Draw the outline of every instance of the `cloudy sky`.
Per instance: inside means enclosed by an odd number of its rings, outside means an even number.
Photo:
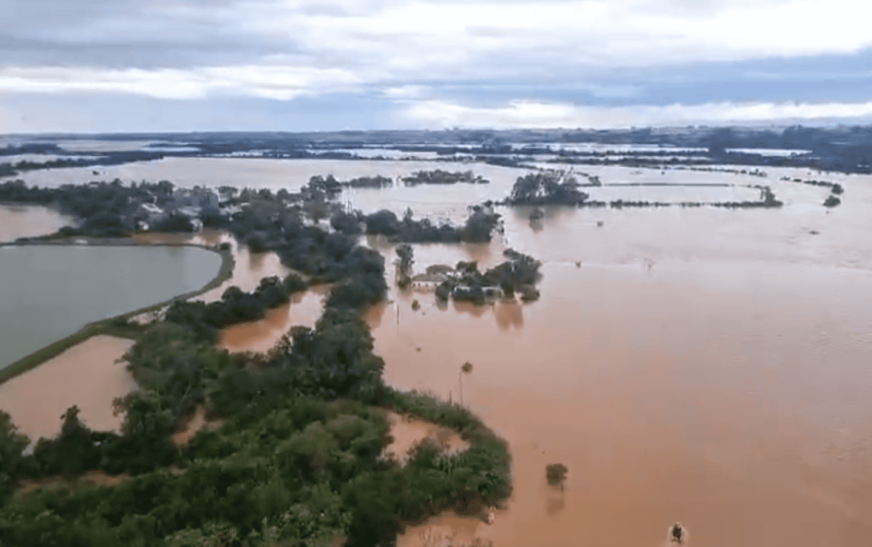
[[[612,127],[744,122],[761,123],[872,122],[872,4],[861,0],[349,0],[0,0],[0,133],[61,131],[314,130],[464,127]]]

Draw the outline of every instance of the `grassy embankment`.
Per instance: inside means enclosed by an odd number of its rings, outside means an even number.
[[[76,332],[17,360],[0,370],[0,384],[34,368],[59,355],[68,349],[83,342],[93,336],[102,334],[126,338],[135,339],[140,330],[127,323],[128,319],[140,314],[155,311],[178,300],[185,300],[197,296],[215,288],[231,277],[235,262],[231,251],[188,243],[169,243],[153,244],[137,242],[131,239],[88,239],[88,245],[113,246],[149,246],[196,247],[218,253],[222,258],[222,263],[215,277],[200,289],[176,296],[168,300],[113,317],[87,324]],[[73,240],[60,241],[56,240],[48,241],[32,241],[0,244],[0,246],[45,245],[79,245]]]

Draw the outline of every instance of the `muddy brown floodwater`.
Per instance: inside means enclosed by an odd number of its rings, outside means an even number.
[[[0,242],[11,242],[22,237],[33,237],[50,234],[72,223],[72,219],[63,215],[56,211],[47,207],[26,205],[0,204]]]
[[[231,352],[243,352],[248,351],[265,353],[272,349],[293,326],[302,326],[313,328],[323,310],[323,299],[329,290],[329,286],[323,285],[314,287],[301,294],[292,295],[289,303],[268,311],[263,319],[256,321],[232,326],[221,331],[218,346]]]
[[[210,420],[206,418],[206,411],[202,405],[198,405],[195,409],[194,413],[182,420],[177,431],[172,436],[172,440],[175,445],[179,447],[185,447],[199,430],[204,428],[211,429],[220,427],[223,423],[223,419],[218,419]]]
[[[273,252],[257,253],[251,253],[245,245],[239,245],[231,235],[220,230],[208,229],[193,234],[187,233],[170,234],[162,233],[144,233],[136,234],[135,240],[142,243],[159,244],[189,244],[209,246],[214,246],[224,243],[229,243],[234,260],[234,269],[230,278],[224,281],[221,285],[194,298],[206,302],[211,302],[219,300],[226,289],[235,285],[244,291],[249,292],[256,289],[261,279],[266,277],[275,276],[284,277],[292,270],[282,265],[277,255]]]
[[[468,360],[475,369],[462,377],[464,403],[509,441],[513,460],[514,496],[492,526],[476,522],[477,536],[501,546],[552,545],[657,545],[669,523],[679,520],[692,532],[696,544],[719,546],[750,545],[864,545],[872,536],[872,379],[868,372],[868,357],[872,352],[872,310],[855,304],[872,296],[872,273],[767,264],[675,264],[660,264],[654,277],[641,268],[622,266],[547,266],[542,287],[543,300],[531,305],[497,303],[479,316],[431,307],[414,314],[408,306],[410,297],[399,295],[397,304],[408,309],[397,322],[384,320],[374,330],[376,351],[386,359],[386,378],[400,388],[432,391],[444,398],[459,398],[459,367]],[[569,468],[565,491],[556,497],[545,481],[545,466],[561,462]],[[413,545],[423,528],[412,529],[399,544]]]
[[[456,454],[469,448],[469,443],[460,437],[460,433],[433,423],[410,417],[401,415],[394,412],[388,412],[387,417],[393,441],[385,448],[385,453],[393,456],[398,461],[405,464],[409,451],[417,444],[426,439],[432,440],[444,448],[445,453]]]
[[[506,238],[492,244],[489,254],[479,246],[415,246],[415,271],[428,265],[474,259],[493,265],[505,243],[544,260],[541,299],[536,303],[499,302],[480,308],[456,304],[436,305],[433,294],[391,291],[392,302],[369,311],[376,352],[386,360],[385,379],[397,388],[430,391],[445,400],[459,401],[461,364],[471,361],[474,371],[462,376],[463,403],[508,441],[513,460],[513,495],[491,524],[446,513],[409,529],[398,539],[401,547],[469,544],[479,541],[497,546],[660,546],[672,524],[679,521],[689,531],[689,544],[719,547],[789,545],[872,545],[872,375],[867,367],[872,350],[872,309],[862,304],[872,298],[872,255],[867,254],[868,207],[872,202],[869,180],[845,177],[847,207],[828,212],[820,206],[816,187],[780,187],[788,205],[780,211],[587,211],[549,210],[543,230],[532,231],[523,212],[506,212]],[[560,462],[569,469],[563,493],[547,486],[545,466]],[[381,246],[386,258],[393,259],[392,248]],[[414,298],[422,303],[419,312],[411,309]]]
[[[398,539],[401,547],[491,543],[498,547],[558,546],[661,546],[675,521],[687,527],[691,544],[716,547],[788,545],[792,547],[872,545],[872,345],[872,241],[869,237],[872,177],[809,173],[805,170],[769,169],[766,180],[725,174],[590,167],[606,184],[649,181],[768,184],[786,205],[778,210],[679,209],[591,210],[549,208],[538,230],[528,226],[529,208],[503,209],[506,233],[489,246],[415,246],[415,269],[473,259],[486,266],[501,262],[500,251],[508,245],[544,261],[540,300],[534,303],[496,302],[491,306],[437,305],[431,292],[390,292],[391,302],[373,308],[367,315],[388,383],[402,389],[417,389],[462,402],[510,443],[514,493],[490,523],[446,513],[409,529]],[[492,185],[449,189],[426,187],[356,192],[348,199],[365,209],[386,206],[460,217],[473,199],[502,197],[516,173],[491,170]],[[317,318],[320,296],[311,292],[258,323],[226,331],[223,344],[238,349],[268,349],[289,325]],[[233,245],[238,269],[229,283],[251,291],[263,276],[287,273],[273,254],[251,255]],[[781,176],[826,179],[845,186],[842,206],[829,210],[821,207],[827,189],[778,181]],[[277,179],[262,184],[277,188],[294,166],[297,186],[329,164],[274,164]],[[547,486],[545,467],[558,462],[569,468],[563,491]],[[348,165],[342,165],[342,177],[384,171],[388,164]],[[96,389],[55,382],[59,398],[67,392],[98,393]],[[65,403],[39,420],[58,428]],[[41,394],[27,403],[35,414],[51,399]],[[392,246],[366,239],[393,261]],[[205,162],[196,162],[198,177],[212,177]],[[205,233],[196,236],[218,244],[227,236]],[[475,365],[469,374],[459,374],[466,361]],[[219,298],[224,286],[202,297]],[[386,273],[393,286],[393,266]]]
[[[10,414],[13,423],[34,442],[41,437],[50,438],[56,436],[61,430],[61,416],[70,406],[78,405],[80,411],[79,418],[89,428],[96,431],[119,431],[124,415],[114,416],[112,402],[115,397],[123,396],[138,387],[123,363],[117,362],[133,344],[132,340],[101,335],[97,335],[69,349],[39,366],[0,385],[0,408]]]
[[[290,303],[268,311],[263,319],[230,327],[222,330],[218,345],[222,348],[232,352],[266,352],[273,348],[293,326],[313,327],[323,310],[323,299],[330,290],[328,284],[311,288],[302,294],[292,295]],[[253,291],[263,278],[273,276],[286,277],[292,270],[281,264],[279,257],[273,252],[251,253],[245,245],[240,245],[227,233],[215,230],[205,230],[196,234],[137,234],[138,241],[153,243],[188,243],[212,246],[224,243],[230,244],[234,259],[234,269],[230,278],[219,286],[195,298],[207,302],[219,300],[226,289],[232,286],[236,286],[247,292]]]

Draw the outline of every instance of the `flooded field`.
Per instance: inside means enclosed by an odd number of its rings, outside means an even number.
[[[408,456],[410,450],[417,444],[427,439],[431,440],[443,447],[446,453],[459,453],[469,448],[469,443],[463,440],[457,432],[422,420],[400,415],[394,412],[389,412],[387,416],[393,441],[385,449],[385,454],[389,454],[399,462],[404,463]]]
[[[114,166],[98,166],[32,171],[19,176],[29,184],[51,187],[69,183],[79,184],[97,180],[112,180],[118,178],[125,182],[146,180],[151,181],[168,180],[181,187],[230,185],[240,187],[286,189],[293,190],[308,182],[311,176],[333,174],[337,179],[344,180],[357,177],[381,175],[389,177],[404,176],[421,169],[466,170],[474,167],[476,171],[507,170],[503,168],[478,164],[418,161],[378,160],[353,160],[343,161],[315,159],[298,160],[236,157],[217,158],[213,157],[189,158],[174,157],[160,160],[137,162]]]
[[[501,251],[509,246],[543,261],[540,301],[528,304],[505,300],[483,307],[460,304],[437,305],[432,292],[391,290],[390,302],[371,309],[367,317],[391,386],[429,391],[446,400],[461,401],[509,442],[513,463],[514,495],[489,523],[448,513],[407,531],[398,542],[405,547],[493,541],[493,546],[659,546],[673,521],[686,525],[693,546],[767,546],[872,545],[872,378],[867,367],[872,350],[872,309],[863,304],[872,296],[872,242],[869,238],[872,178],[768,168],[768,177],[676,170],[581,167],[607,184],[666,181],[675,184],[727,184],[735,187],[645,187],[643,199],[706,199],[754,199],[744,185],[768,184],[786,206],[773,210],[679,209],[576,209],[548,207],[540,228],[528,225],[530,208],[500,208],[506,232],[489,245],[415,245],[415,269],[473,259],[485,267],[501,262]],[[182,185],[227,184],[294,189],[314,175],[332,173],[339,179],[378,174],[397,176],[423,168],[472,169],[492,184],[352,191],[342,198],[367,212],[383,207],[463,220],[468,204],[505,197],[521,170],[494,167],[403,162],[336,162],[239,159],[223,160],[175,160],[125,166],[137,169],[134,180],[166,178]],[[230,350],[266,351],[294,324],[310,325],[319,315],[321,294],[311,291],[260,321],[224,330],[220,344]],[[234,244],[237,267],[230,282],[202,297],[217,298],[230,283],[251,291],[263,276],[288,273],[273,254],[252,254]],[[829,180],[845,186],[842,206],[823,208],[828,189],[778,180],[783,176]],[[562,492],[547,485],[545,466],[560,462],[570,469]],[[377,238],[363,240],[385,253],[392,287],[394,247]],[[194,236],[211,245],[227,240],[225,235],[206,232]],[[603,187],[601,191],[640,196],[632,187]],[[471,373],[459,375],[465,361],[475,365]]]
[[[486,248],[435,245],[415,247],[416,272],[432,264],[478,259],[485,266],[501,261],[500,250],[508,245],[544,260],[541,301],[530,304],[499,302],[480,308],[457,304],[437,306],[433,295],[393,291],[394,303],[370,311],[376,350],[386,360],[386,378],[399,388],[424,390],[458,401],[460,365],[469,360],[476,368],[462,377],[464,403],[511,443],[515,492],[506,509],[497,512],[493,525],[448,514],[407,531],[399,545],[448,545],[452,541],[492,541],[495,546],[558,545],[661,545],[671,522],[682,521],[697,545],[863,545],[872,540],[872,379],[866,367],[872,350],[872,311],[857,304],[872,296],[872,249],[863,237],[872,186],[861,177],[837,177],[847,188],[843,207],[828,211],[819,205],[826,193],[815,187],[777,183],[787,205],[779,211],[680,210],[588,211],[548,207],[541,231],[529,228],[526,209],[505,210],[506,237]],[[561,462],[569,468],[565,491],[557,494],[545,481],[545,466]],[[421,301],[421,311],[412,311],[412,299]],[[392,259],[392,248],[381,248]]]
[[[287,304],[268,311],[266,317],[258,321],[236,325],[222,330],[218,345],[231,352],[267,352],[274,347],[293,326],[302,326],[313,328],[323,310],[323,300],[329,288],[324,285],[310,290],[302,294],[291,295],[291,301]]]
[[[33,237],[45,235],[55,232],[64,226],[72,224],[72,219],[67,217],[52,209],[40,206],[0,204],[0,243],[11,242],[23,237]]]
[[[86,324],[151,305],[200,288],[216,276],[221,260],[219,254],[197,248],[168,247],[49,246],[26,246],[22,247],[0,247],[0,325],[0,367],[5,366],[28,354],[75,332]]]
[[[218,286],[194,298],[206,302],[211,302],[219,300],[226,289],[232,286],[236,286],[247,292],[255,290],[263,277],[277,276],[284,278],[291,270],[281,264],[278,257],[275,253],[251,253],[245,245],[239,245],[228,233],[218,230],[205,230],[192,234],[177,233],[173,234],[151,233],[140,233],[135,236],[135,241],[140,243],[157,244],[186,244],[201,245],[211,247],[224,243],[228,243],[234,260],[234,267],[231,277],[227,279]]]
[[[481,525],[480,536],[500,545],[655,545],[670,522],[680,519],[702,545],[819,545],[836,536],[842,545],[861,545],[872,536],[872,409],[867,401],[872,384],[866,365],[872,346],[872,313],[851,303],[872,292],[872,276],[867,272],[769,264],[692,263],[660,263],[651,275],[638,266],[601,266],[547,265],[540,302],[529,305],[499,303],[477,314],[425,305],[421,313],[411,312],[410,297],[398,296],[397,305],[403,308],[397,325],[389,309],[374,331],[377,352],[387,360],[386,376],[397,387],[432,391],[444,398],[458,400],[460,365],[469,360],[476,368],[462,379],[463,402],[509,441],[513,459],[514,496],[493,526]],[[559,462],[570,468],[559,511],[555,511],[544,475],[545,465]]]
[[[304,326],[313,327],[323,310],[323,299],[329,291],[329,285],[315,286],[302,294],[291,295],[290,303],[268,311],[266,317],[258,321],[240,324],[224,329],[217,345],[232,352],[268,352],[294,326]],[[247,292],[255,290],[262,278],[273,276],[284,277],[293,270],[282,265],[277,255],[271,252],[253,253],[244,245],[240,245],[229,234],[216,230],[206,230],[193,234],[139,234],[135,237],[138,242],[156,244],[165,243],[213,246],[223,243],[230,244],[234,260],[234,268],[230,278],[217,287],[193,298],[207,302],[217,301],[228,287],[236,286]]]
[[[394,179],[397,187],[382,189],[359,189],[346,191],[340,199],[368,213],[386,207],[401,212],[411,205],[418,214],[463,221],[467,217],[467,205],[480,203],[489,199],[497,200],[504,198],[517,177],[530,171],[478,164],[418,161],[400,161],[358,160],[346,161],[324,160],[293,160],[246,158],[168,158],[160,161],[140,162],[110,167],[58,169],[28,172],[20,176],[30,185],[53,187],[71,183],[85,183],[95,180],[111,180],[118,178],[125,182],[168,180],[181,187],[230,185],[239,187],[281,189],[296,191],[316,175],[326,176],[331,174],[341,181],[358,177],[382,175]],[[436,169],[455,171],[471,170],[489,180],[491,184],[458,184],[439,187],[436,198],[429,193],[402,186],[396,179],[407,176],[417,171]],[[426,194],[430,199],[419,199]]]
[[[132,340],[100,335],[93,337],[35,368],[0,385],[0,408],[10,414],[12,422],[34,442],[41,437],[52,438],[60,432],[62,422],[61,417],[70,406],[78,405],[80,412],[79,417],[86,426],[97,431],[118,431],[124,416],[113,416],[112,400],[116,397],[123,396],[138,387],[123,363],[117,362],[133,344]]]
[[[394,179],[394,186],[381,189],[346,189],[340,198],[342,202],[368,213],[384,208],[400,213],[411,207],[418,216],[463,223],[468,214],[468,206],[506,198],[517,177],[529,173],[530,169],[512,168],[465,162],[377,160],[298,160],[230,157],[213,158],[174,158],[112,166],[43,170],[24,173],[21,177],[30,185],[53,187],[63,184],[118,179],[128,182],[168,180],[181,187],[230,185],[240,187],[297,190],[313,176],[331,174],[341,181],[357,177],[382,175]],[[696,171],[680,168],[647,169],[609,166],[578,166],[541,162],[532,164],[541,168],[572,170],[583,184],[588,181],[581,173],[600,177],[604,187],[583,189],[595,200],[644,200],[674,203],[685,201],[713,202],[759,200],[759,190],[751,189],[747,185],[783,186],[773,177],[738,176],[732,173]],[[488,180],[489,184],[459,184],[425,187],[406,187],[399,179],[418,171],[435,169],[450,171],[472,171]],[[677,186],[623,187],[627,184],[664,184]],[[821,196],[821,203],[826,196],[825,189],[809,187]],[[809,176],[810,172],[804,169],[801,176]]]

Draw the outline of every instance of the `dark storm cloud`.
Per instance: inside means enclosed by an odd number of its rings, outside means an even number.
[[[22,66],[81,66],[117,68],[180,68],[195,66],[252,63],[266,56],[299,52],[292,39],[286,36],[276,40],[239,29],[238,14],[246,8],[244,3],[232,0],[132,1],[90,0],[86,2],[55,0],[34,0],[25,2],[4,0],[0,4],[4,29],[0,34],[0,64]]]

